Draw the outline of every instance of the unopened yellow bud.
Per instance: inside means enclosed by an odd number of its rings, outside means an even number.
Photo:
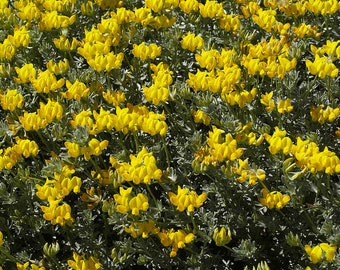
[[[230,231],[229,227],[227,231],[225,227],[223,227],[219,230],[217,227],[214,231],[213,235],[213,239],[215,242],[217,246],[223,246],[227,244],[231,241],[231,229]]]

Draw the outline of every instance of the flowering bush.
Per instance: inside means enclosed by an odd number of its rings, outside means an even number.
[[[0,199],[0,262],[3,269],[133,269],[137,266],[145,269],[340,269],[340,217],[340,138],[339,75],[340,59],[339,2],[334,0],[261,1],[243,0],[226,1],[168,0],[95,0],[91,1],[61,0],[0,0]]]

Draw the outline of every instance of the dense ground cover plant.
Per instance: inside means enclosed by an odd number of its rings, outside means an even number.
[[[340,218],[339,147],[340,137],[339,108],[340,88],[338,71],[340,64],[339,2],[334,0],[283,1],[269,0],[262,1],[240,0],[220,1],[172,0],[121,1],[31,0],[10,1],[0,0],[0,232],[0,262],[3,269],[134,269],[138,266],[145,269],[340,269]]]

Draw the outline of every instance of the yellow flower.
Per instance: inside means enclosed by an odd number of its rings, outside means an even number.
[[[177,255],[178,249],[180,249],[185,248],[186,244],[190,243],[194,240],[195,236],[193,233],[187,233],[183,230],[180,229],[176,231],[174,229],[170,229],[170,231],[166,231],[164,230],[158,233],[158,237],[160,238],[162,244],[166,247],[171,245],[172,247],[170,254],[170,257],[174,257]]]
[[[85,160],[90,160],[90,159],[92,155],[99,156],[101,155],[103,150],[108,146],[109,141],[107,140],[99,141],[95,138],[93,138],[89,141],[88,146],[84,147],[81,148],[81,152],[84,156]]]
[[[92,256],[91,255],[88,259],[84,259],[84,256],[82,256],[75,252],[73,252],[73,260],[68,260],[67,262],[71,269],[76,270],[96,270],[101,269],[101,265],[98,260],[98,259]]]
[[[74,220],[71,216],[71,206],[66,203],[59,205],[59,204],[61,200],[60,199],[56,200],[52,198],[48,199],[49,206],[41,206],[41,208],[44,214],[43,213],[43,218],[48,221],[50,221],[54,225],[59,224],[62,226],[68,225],[73,223]]]
[[[324,105],[320,105],[316,107],[312,106],[311,109],[310,114],[312,118],[312,121],[317,122],[321,123],[319,124],[323,124],[326,122],[333,122],[340,114],[340,107],[334,108],[334,109],[329,106],[328,105],[324,111],[323,107],[324,109]]]
[[[73,37],[71,42],[66,38],[68,37],[61,35],[58,40],[56,37],[53,41],[53,42],[56,47],[57,48],[62,51],[71,51],[76,50],[78,46],[80,46],[81,43],[76,39],[74,38]]]
[[[0,246],[4,245],[3,244],[3,234],[0,230]]]
[[[201,36],[197,36],[194,34],[190,32],[186,33],[188,34],[182,36],[181,47],[184,49],[191,50],[189,51],[201,50],[203,47],[203,39]]]
[[[267,112],[271,112],[275,107],[275,103],[273,99],[272,100],[273,95],[273,91],[272,91],[268,93],[266,91],[266,93],[261,95],[261,101],[260,99],[262,105],[266,106],[266,110]]]
[[[310,261],[314,264],[320,263],[324,260],[329,261],[333,261],[335,257],[335,253],[337,249],[337,246],[332,244],[324,243],[320,243],[320,244],[313,247],[309,245],[305,245],[305,250],[306,252],[309,256]]]
[[[75,22],[76,18],[76,15],[71,15],[73,16],[69,17],[63,15],[59,15],[57,11],[53,10],[53,11],[43,13],[41,16],[41,19],[39,23],[40,30],[45,31],[49,31],[55,28],[65,28],[71,25]]]
[[[35,90],[39,93],[45,93],[47,94],[60,88],[63,87],[64,83],[64,79],[61,79],[57,80],[57,79],[53,73],[48,70],[44,71],[39,70],[38,78],[30,80]]]
[[[271,209],[275,208],[279,210],[289,203],[290,199],[290,196],[288,195],[282,195],[280,192],[276,191],[269,192],[267,189],[262,189],[262,195],[263,197],[259,199],[260,203],[265,206]]]
[[[333,14],[337,12],[340,8],[338,4],[338,1],[334,0],[328,0],[324,1],[316,0],[308,0],[305,5],[307,10],[315,14],[320,14],[323,16],[327,15],[328,14]]]
[[[67,141],[64,144],[68,151],[68,155],[71,157],[76,158],[81,155],[81,151],[80,146],[76,143],[71,142]]]
[[[226,15],[225,13],[219,20],[219,23],[220,27],[226,31],[228,31],[235,32],[239,30],[241,23],[239,17],[239,16],[231,14]]]
[[[168,88],[161,85],[159,85],[156,83],[154,84],[153,84],[149,87],[143,86],[143,92],[146,100],[151,102],[156,105],[159,105],[160,102],[164,102],[168,101],[169,95],[169,90]]]
[[[130,157],[131,163],[117,163],[113,157],[110,158],[111,165],[116,168],[117,173],[126,181],[132,181],[136,184],[140,184],[141,182],[146,184],[150,184],[152,178],[160,182],[162,175],[162,171],[157,167],[156,160],[152,152],[148,152],[144,146],[141,151],[136,156],[131,154]]]
[[[13,90],[8,89],[6,93],[7,94],[0,94],[0,101],[1,107],[5,110],[13,111],[18,108],[22,108],[24,104],[24,97],[15,89],[11,89]]]
[[[15,1],[14,4],[15,8],[18,10],[17,14],[20,19],[28,21],[31,21],[35,19],[37,20],[40,18],[41,14],[40,10],[39,9],[34,2],[27,2]]]
[[[77,127],[78,126],[86,126],[88,130],[89,131],[93,129],[94,127],[94,122],[92,118],[91,119],[92,113],[91,111],[87,111],[83,110],[78,114],[72,114],[73,120],[70,120],[70,124],[75,130]]]
[[[16,49],[14,45],[7,39],[6,39],[2,42],[4,43],[0,43],[0,59],[4,59],[11,60],[14,56],[16,52]]]
[[[17,270],[26,270],[29,266],[29,269],[34,270],[45,270],[45,268],[46,267],[40,266],[40,262],[39,265],[37,265],[33,263],[27,262],[23,264],[22,264],[18,262],[16,264]],[[1,266],[0,269],[2,269]]]
[[[152,220],[147,220],[149,221],[139,222],[133,222],[129,227],[125,227],[124,230],[126,232],[130,234],[133,238],[137,238],[138,236],[142,236],[142,238],[148,238],[149,234],[156,234],[158,233],[160,229],[157,227],[156,226],[154,221]]]
[[[68,90],[64,93],[60,93],[66,98],[69,99],[73,99],[78,101],[82,98],[84,98],[88,97],[90,90],[84,83],[78,81],[78,79],[76,79],[76,80],[73,84],[68,80],[66,80],[66,86]]]
[[[18,77],[13,79],[16,81],[14,82],[21,84],[27,83],[36,79],[36,71],[34,68],[33,64],[29,63],[31,64],[25,64],[25,65],[21,67],[23,68],[15,67],[16,73],[17,71]]]
[[[191,191],[187,188],[183,188],[183,190],[179,185],[178,187],[177,194],[170,192],[168,193],[170,201],[174,206],[177,206],[177,210],[181,212],[185,211],[186,209],[188,212],[192,212],[197,208],[198,208],[203,205],[203,204],[207,198],[207,193],[203,193],[199,196],[195,191]]]
[[[315,58],[314,62],[309,61],[311,60],[306,60],[306,65],[310,73],[317,76],[321,78],[326,78],[324,77],[328,76],[332,78],[336,78],[338,75],[339,70],[338,69],[329,59],[328,57],[324,56],[322,56],[322,57],[317,54],[316,56],[315,54]]]
[[[132,191],[132,187],[129,188],[125,190],[123,187],[120,187],[119,190],[119,194],[114,194],[114,199],[117,205],[116,204],[116,209],[119,213],[124,214],[128,212],[130,210],[129,205],[129,201],[131,197],[130,194]]]
[[[21,26],[20,28],[16,28],[13,35],[9,35],[7,38],[9,42],[17,48],[22,47],[28,47],[28,45],[30,41],[29,30],[27,30],[25,26]]]
[[[197,62],[201,68],[205,68],[210,71],[216,67],[219,64],[220,54],[217,50],[214,49],[206,51],[202,49],[201,54],[197,54],[196,53],[195,58]]]
[[[13,147],[14,151],[16,151],[18,154],[22,155],[26,158],[27,158],[31,156],[35,156],[37,155],[39,150],[38,145],[35,141],[31,141],[27,139],[21,139],[17,137],[16,138],[16,143]]]
[[[107,91],[102,93],[103,97],[108,103],[114,105],[112,106],[117,106],[124,102],[126,99],[124,92],[123,92],[119,90],[117,91],[107,90]]]
[[[67,72],[70,66],[69,65],[69,61],[65,58],[62,62],[62,60],[57,63],[53,62],[53,60],[50,60],[46,65],[46,66],[48,70],[56,75],[59,75],[64,73]]]
[[[205,125],[209,125],[211,120],[211,119],[204,111],[198,110],[197,111],[193,111],[193,115],[195,123],[203,123]]]
[[[149,45],[146,45],[143,41],[141,44],[137,45],[138,44],[133,44],[133,48],[132,52],[135,57],[139,58],[144,61],[148,59],[154,59],[159,56],[161,55],[161,47],[153,43]]]
[[[288,112],[288,113],[292,111],[293,110],[293,106],[291,105],[291,101],[288,97],[288,99],[282,100],[279,101],[277,105],[277,109],[280,114],[282,114],[286,112]]]
[[[147,211],[149,207],[148,198],[147,196],[141,193],[140,193],[136,196],[130,199],[129,204],[129,208],[130,208],[133,215],[139,215],[139,211]]]
[[[145,0],[145,6],[155,12],[158,13],[162,10],[164,5],[165,5],[165,0]]]
[[[51,123],[55,120],[60,120],[63,116],[63,109],[62,105],[58,102],[57,101],[53,101],[50,99],[49,98],[47,104],[40,102],[40,107],[37,111],[37,113],[41,118],[45,120],[49,123]]]
[[[179,6],[182,11],[188,14],[194,11],[197,11],[199,7],[199,2],[196,0],[180,0]]]
[[[220,18],[224,15],[224,11],[222,3],[216,3],[218,2],[213,0],[213,1],[208,0],[204,3],[206,4],[199,3],[199,11],[202,17],[205,18]]]
[[[36,112],[32,113],[29,113],[25,111],[23,116],[19,116],[19,121],[23,128],[27,131],[34,130],[36,131],[40,129],[45,128],[48,124],[47,120],[40,117]]]

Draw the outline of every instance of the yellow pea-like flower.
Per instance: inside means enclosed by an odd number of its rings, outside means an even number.
[[[24,104],[24,97],[15,89],[8,89],[6,93],[7,94],[0,94],[0,103],[1,107],[5,110],[13,111],[18,108],[22,108]]]

